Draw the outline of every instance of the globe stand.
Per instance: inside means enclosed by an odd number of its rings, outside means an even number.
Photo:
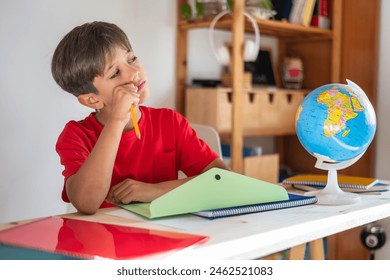
[[[337,177],[337,171],[353,164],[361,158],[374,136],[376,128],[376,118],[374,109],[367,96],[364,92],[358,85],[347,79],[347,85],[339,84],[331,84],[325,85],[316,89],[307,95],[297,111],[296,118],[296,130],[298,138],[301,142],[304,148],[317,159],[315,167],[321,169],[328,171],[328,177],[326,187],[320,191],[308,192],[304,195],[313,195],[317,196],[319,204],[337,205],[346,204],[351,204],[360,201],[358,194],[346,192],[339,188]],[[355,131],[360,130],[353,136],[362,142],[353,140],[350,133],[351,129],[347,128],[346,122],[350,119],[343,115],[352,110],[356,113],[355,117],[359,116],[363,117],[353,125]],[[329,137],[327,140],[332,147],[322,147],[325,143],[316,143],[316,137],[313,132],[322,137]],[[333,117],[340,120],[340,122],[329,121],[330,117],[329,113],[331,110],[335,115]],[[328,121],[322,122],[322,117],[317,120],[317,110],[320,117],[326,114]],[[344,141],[336,136],[331,136],[342,132],[342,137],[347,136]],[[350,158],[351,155],[358,155],[344,162],[342,158]],[[347,101],[341,98],[343,95],[345,99],[349,99],[350,105],[346,105]],[[325,130],[335,133],[326,134]],[[336,148],[333,152],[329,152],[332,148]],[[319,102],[320,93],[322,102]],[[339,154],[345,151],[345,155]],[[323,155],[328,153],[330,157]],[[360,112],[364,113],[361,115],[357,114]]]
[[[316,155],[317,159],[315,166],[317,168],[328,171],[327,184],[323,190],[306,192],[304,195],[307,196],[316,196],[318,199],[318,204],[329,205],[340,205],[351,204],[359,202],[361,198],[358,194],[351,193],[342,191],[338,184],[337,174],[337,170],[345,168],[353,164],[361,158],[364,153],[363,153],[358,156],[348,161],[339,163],[326,162],[326,157]]]

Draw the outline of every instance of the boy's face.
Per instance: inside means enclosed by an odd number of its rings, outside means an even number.
[[[102,102],[106,105],[110,106],[114,90],[120,87],[132,88],[138,91],[140,102],[139,100],[139,105],[145,102],[149,95],[149,89],[145,72],[140,62],[133,52],[117,46],[113,51],[111,57],[106,60],[106,64],[103,75],[95,77],[93,83]]]

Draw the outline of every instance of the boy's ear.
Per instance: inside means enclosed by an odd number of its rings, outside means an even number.
[[[99,96],[94,93],[89,93],[85,94],[82,94],[77,97],[78,101],[83,105],[93,109],[101,109],[104,107],[104,103],[99,99]]]

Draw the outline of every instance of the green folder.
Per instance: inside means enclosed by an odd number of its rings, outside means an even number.
[[[288,200],[288,193],[284,188],[278,185],[246,176],[230,171],[218,168],[212,168],[169,192],[154,200],[150,203],[142,203],[120,204],[119,206],[125,209],[151,219],[155,218],[215,209],[278,201]]]

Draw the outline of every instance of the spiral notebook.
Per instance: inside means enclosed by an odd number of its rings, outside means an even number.
[[[379,182],[379,180],[374,178],[353,176],[339,175],[338,178],[338,183],[341,189],[345,188],[352,189],[369,190],[373,186]],[[327,182],[327,175],[307,174],[297,175],[284,179],[282,183],[284,185],[308,185],[312,186],[325,187]]]
[[[372,186],[368,189],[363,189],[353,188],[343,187],[342,190],[346,192],[349,192],[361,194],[377,194],[385,192],[389,192],[390,188],[389,184],[380,182],[378,182]],[[305,185],[297,184],[291,184],[292,188],[302,191],[314,191],[323,190],[324,186],[315,185],[309,184]]]
[[[314,204],[318,201],[317,197],[313,196],[305,196],[296,194],[288,193],[289,200],[287,200],[265,203],[255,204],[243,206],[223,208],[211,210],[195,212],[191,214],[211,219],[247,214],[267,211],[288,208],[296,207],[305,205]]]

